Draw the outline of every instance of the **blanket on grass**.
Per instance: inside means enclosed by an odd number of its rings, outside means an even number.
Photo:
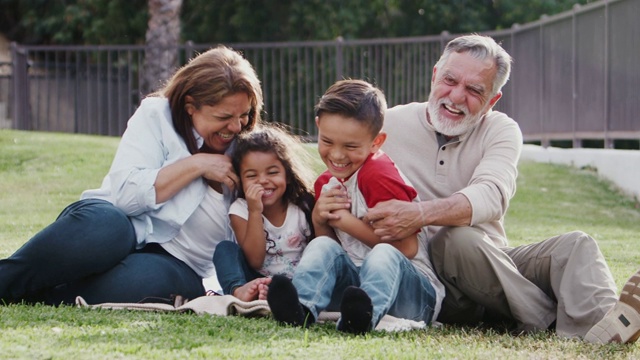
[[[76,297],[76,305],[81,308],[124,310],[158,311],[165,312],[193,312],[199,315],[206,314],[221,316],[237,315],[251,317],[260,317],[269,316],[271,312],[266,300],[257,300],[246,302],[238,299],[231,295],[221,295],[217,296],[203,296],[190,300],[184,300],[178,296],[174,305],[163,303],[111,303],[89,304],[81,297]],[[407,331],[417,329],[424,329],[426,326],[423,321],[415,321],[407,319],[397,318],[389,315],[385,315],[374,330],[392,332]],[[335,322],[339,319],[340,313],[323,311],[319,315],[318,322]]]

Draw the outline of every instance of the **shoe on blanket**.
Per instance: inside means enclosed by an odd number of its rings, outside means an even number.
[[[371,324],[373,309],[371,299],[365,291],[355,286],[349,286],[344,291],[340,306],[341,317],[337,325],[337,329],[340,331],[356,334],[363,334],[371,330]]]
[[[626,283],[622,290],[619,301],[616,304],[604,317],[604,318],[594,325],[585,336],[585,341],[598,344],[615,343],[634,343],[640,336],[640,269]]]
[[[279,322],[290,325],[307,327],[316,321],[313,316],[310,311],[299,302],[297,290],[289,278],[282,275],[273,275],[267,295],[267,301],[274,318]]]

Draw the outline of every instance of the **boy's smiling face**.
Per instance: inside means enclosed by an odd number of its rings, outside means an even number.
[[[321,158],[333,176],[339,179],[344,179],[349,177],[361,167],[369,155],[379,150],[386,137],[385,133],[381,133],[374,136],[367,124],[356,119],[337,114],[325,113],[316,118],[316,124],[318,128],[318,151]]]

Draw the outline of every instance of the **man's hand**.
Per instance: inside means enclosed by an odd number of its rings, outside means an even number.
[[[422,227],[423,215],[420,203],[400,201],[398,200],[390,200],[376,204],[375,208],[370,209],[363,219],[363,221],[368,222],[374,229],[374,233],[381,238],[382,241],[397,241],[408,237],[414,234]]]

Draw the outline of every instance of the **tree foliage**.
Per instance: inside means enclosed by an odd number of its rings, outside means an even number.
[[[329,40],[341,36],[347,39],[414,36],[438,34],[445,30],[454,33],[477,32],[508,28],[514,23],[527,23],[538,19],[543,14],[554,14],[571,9],[575,2],[584,4],[594,0],[337,0],[184,0],[182,15],[182,41],[190,40],[197,43],[311,40]],[[0,0],[0,29],[15,41],[34,44],[143,44],[149,16],[146,0]]]
[[[145,33],[147,27],[148,15],[146,0],[0,0],[0,7],[4,15],[0,15],[0,31],[4,32],[11,40],[27,44],[129,44],[144,43]]]

